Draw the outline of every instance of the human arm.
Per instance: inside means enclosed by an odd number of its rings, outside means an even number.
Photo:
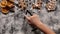
[[[36,26],[38,28],[43,32],[45,33],[43,34],[55,34],[55,32],[48,27],[40,21],[38,15],[34,14],[34,15],[29,17],[25,15],[26,19],[31,23],[29,24],[32,24]]]

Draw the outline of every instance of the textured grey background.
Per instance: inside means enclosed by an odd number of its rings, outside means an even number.
[[[33,31],[31,31],[32,29],[28,23],[27,24],[27,20],[24,20],[23,12],[24,14],[24,12],[19,10],[16,6],[15,9],[14,7],[15,13],[10,13],[6,15],[5,15],[0,12],[0,34],[42,34],[40,33],[44,34],[39,30]],[[36,10],[38,9],[32,10],[32,11],[36,12],[39,16],[41,21],[45,24],[50,28],[56,32],[56,34],[60,34],[60,0],[57,0],[57,7],[56,11],[50,12],[48,13],[45,7],[45,2],[47,2],[47,0],[43,0],[43,6],[42,4],[43,8],[42,6],[41,11]],[[27,4],[28,2],[28,9],[31,9],[31,5],[29,5],[30,1],[32,3],[34,3],[34,0],[29,1],[29,0],[28,1]],[[18,3],[17,0],[14,1],[17,3]],[[36,2],[35,1],[35,3],[36,3]],[[26,0],[26,1],[27,1],[27,0]]]

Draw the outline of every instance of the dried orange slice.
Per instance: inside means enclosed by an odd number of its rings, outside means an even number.
[[[12,2],[14,2],[14,0],[9,0]]]
[[[1,1],[0,5],[1,7],[5,7],[7,3],[7,1]]]
[[[11,8],[12,7],[15,5],[11,4],[13,3],[7,2],[7,6]]]
[[[7,14],[9,11],[7,9],[3,8],[2,9],[2,13]]]

